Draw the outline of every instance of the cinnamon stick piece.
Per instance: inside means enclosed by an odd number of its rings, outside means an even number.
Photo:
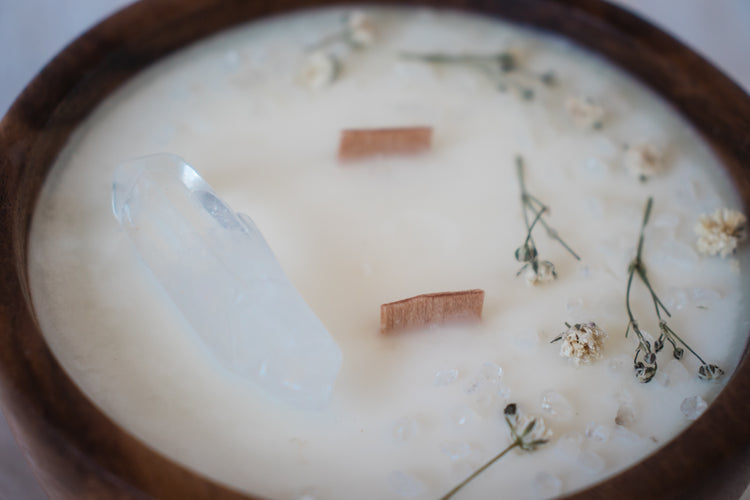
[[[415,127],[356,129],[342,129],[338,154],[339,160],[344,161],[350,161],[363,159],[380,155],[409,155],[427,151],[431,147],[432,135],[432,128],[424,126]]]
[[[385,334],[396,330],[417,327],[454,320],[467,319],[481,319],[485,291],[478,289],[465,291],[432,293],[420,295],[394,302],[381,305],[381,333]]]

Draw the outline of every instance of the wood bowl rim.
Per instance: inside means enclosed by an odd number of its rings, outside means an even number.
[[[8,235],[0,244],[0,346],[0,397],[10,424],[44,486],[52,495],[91,491],[121,491],[126,498],[174,498],[183,491],[195,498],[251,498],[186,468],[152,450],[105,415],[77,387],[50,352],[34,316],[30,296],[26,254],[31,217],[41,184],[71,132],[101,101],[144,68],[188,44],[247,21],[299,9],[371,2],[330,0],[287,0],[252,4],[238,0],[142,0],[111,15],[69,44],[31,81],[0,122],[0,225]],[[747,209],[750,198],[750,142],[742,138],[750,136],[750,99],[743,90],[698,54],[658,28],[619,7],[594,0],[384,0],[375,5],[430,6],[486,14],[557,33],[601,55],[657,92],[690,122],[724,162]],[[750,457],[750,405],[742,396],[750,392],[750,364],[745,347],[740,363],[723,390],[700,418],[665,445],[632,466],[566,498],[666,498],[705,495],[713,478],[720,477],[737,489],[748,483],[735,466]],[[620,61],[601,47],[609,43],[647,53],[642,61],[619,53]],[[55,477],[61,473],[78,474],[94,483],[93,490],[80,490],[71,482]],[[675,87],[677,83],[655,70],[669,68],[679,75],[701,75],[698,80]],[[240,13],[234,20],[215,14],[221,8]],[[146,466],[158,468],[162,480],[144,471]],[[722,112],[737,114],[736,118],[721,117]],[[81,411],[87,418],[76,423]],[[112,455],[126,452],[128,459]],[[671,87],[677,95],[666,95]],[[89,425],[99,429],[92,435]]]

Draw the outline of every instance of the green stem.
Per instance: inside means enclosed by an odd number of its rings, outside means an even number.
[[[683,346],[695,356],[697,357],[702,364],[706,365],[707,363],[679,336],[665,323],[667,322],[662,322],[663,327],[668,331],[670,335],[677,339]]]
[[[664,305],[656,294],[648,279],[643,265],[640,262],[636,269],[640,278],[647,287],[651,295],[656,311],[657,318],[661,321],[662,320],[660,312],[660,307],[668,317],[672,317],[670,313]]]
[[[516,440],[488,462],[468,477],[439,500],[447,500],[454,496],[457,492],[477,476],[514,448],[520,445],[520,441]]]
[[[525,187],[523,167],[523,161],[521,157],[517,155],[516,160],[519,181],[521,188],[522,196],[521,196],[524,207],[524,216],[528,229],[528,220],[525,209],[527,206],[531,211],[540,213],[548,211],[548,207],[537,198],[526,191]],[[547,232],[549,237],[557,241],[577,260],[581,260],[579,255],[559,236],[558,232],[554,229],[542,218],[540,222]],[[539,207],[534,207],[532,203],[536,203]]]

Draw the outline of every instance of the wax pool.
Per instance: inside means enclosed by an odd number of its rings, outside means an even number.
[[[32,297],[45,337],[67,371],[100,408],[128,430],[167,456],[224,484],[272,498],[437,498],[508,445],[508,434],[501,412],[509,402],[544,419],[554,438],[535,452],[508,454],[461,492],[468,498],[539,498],[573,490],[602,479],[643,458],[678,434],[698,414],[689,407],[712,401],[724,384],[697,381],[697,359],[670,360],[669,348],[659,354],[659,372],[650,384],[638,384],[632,371],[635,337],[625,338],[627,266],[634,254],[645,199],[655,197],[643,255],[652,282],[672,314],[670,324],[703,358],[732,372],[746,339],[744,252],[731,259],[698,256],[692,229],[700,214],[741,204],[725,173],[695,132],[658,98],[605,62],[557,38],[471,15],[423,10],[375,10],[368,12],[374,32],[372,44],[356,50],[342,44],[327,47],[342,63],[337,78],[304,71],[311,58],[307,48],[341,30],[342,9],[301,13],[247,25],[186,49],[141,74],[99,107],[74,135],[46,181],[34,218],[30,246]],[[327,409],[301,412],[276,403],[227,375],[190,332],[190,328],[139,261],[109,209],[112,175],[118,162],[162,151],[177,153],[198,169],[229,206],[254,218],[284,270],[343,351],[343,364]],[[379,305],[423,293],[479,288],[486,292],[482,322],[384,336],[379,333]],[[550,207],[549,221],[582,258],[580,262],[542,233],[534,237],[541,256],[556,263],[557,281],[528,287],[513,256],[525,237],[515,165],[517,154],[525,159],[527,188]],[[342,128],[433,126],[432,150],[416,156],[380,158],[342,165],[335,156]],[[603,359],[576,368],[550,341],[565,329],[564,322],[594,321],[607,332]],[[462,65],[434,65],[403,57],[401,53],[489,54],[511,49],[520,69],[501,76],[504,90],[484,73]],[[626,169],[628,151],[645,144],[660,148],[664,169],[643,182]],[[633,307],[641,328],[656,338],[658,330],[646,289],[634,284]],[[586,123],[586,108],[587,98],[596,103],[597,123]],[[539,76],[553,71],[554,85]]]

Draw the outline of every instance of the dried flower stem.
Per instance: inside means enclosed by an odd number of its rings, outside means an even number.
[[[682,358],[685,351],[677,345],[678,342],[700,361],[699,375],[700,379],[709,380],[716,379],[722,375],[723,371],[716,365],[706,363],[690,346],[669,327],[666,320],[662,316],[662,312],[668,317],[672,316],[655,292],[647,276],[647,272],[642,257],[645,229],[649,219],[653,204],[653,197],[648,197],[640,232],[636,256],[630,263],[628,272],[629,274],[626,293],[626,308],[629,320],[625,335],[627,337],[630,331],[634,332],[638,338],[638,345],[634,358],[634,367],[638,380],[644,383],[649,382],[657,372],[656,354],[665,346],[665,341],[669,341],[673,348],[673,356],[678,360]],[[659,324],[660,335],[653,346],[645,338],[631,309],[630,298],[633,280],[636,274],[648,290],[652,299]]]
[[[524,99],[531,100],[534,96],[534,89],[520,81],[508,78],[508,74],[512,73],[536,80],[547,86],[555,85],[554,73],[546,72],[540,75],[531,75],[526,72],[522,71],[515,56],[511,52],[503,51],[495,54],[469,54],[421,53],[403,52],[399,55],[404,59],[436,64],[462,66],[471,68],[485,75],[499,90],[504,91],[509,84],[515,86]]]
[[[538,252],[532,235],[535,225],[539,223],[544,227],[549,237],[559,242],[577,261],[581,259],[550,225],[542,218],[549,210],[547,206],[527,191],[524,173],[524,163],[521,157],[517,155],[516,160],[517,172],[521,194],[522,212],[527,231],[525,240],[522,246],[517,249],[515,254],[516,260],[525,263],[517,273],[519,275],[526,270],[531,275],[526,277],[528,282],[533,284],[537,282],[556,278],[554,266],[550,261],[539,261]]]
[[[456,493],[472,480],[514,448],[520,446],[517,442],[513,442],[497,455],[484,465],[473,473],[458,485],[440,499],[441,500],[447,500],[454,496]]]
[[[542,421],[537,425],[537,419],[533,418],[526,423],[523,420],[519,421],[516,404],[513,403],[506,406],[504,413],[504,417],[510,431],[511,437],[511,443],[503,450],[446,494],[439,500],[447,500],[451,498],[468,483],[496,462],[514,448],[518,447],[525,451],[532,451],[541,446],[549,441],[547,438],[548,434]],[[518,428],[518,422],[525,423],[523,430],[519,433]]]

